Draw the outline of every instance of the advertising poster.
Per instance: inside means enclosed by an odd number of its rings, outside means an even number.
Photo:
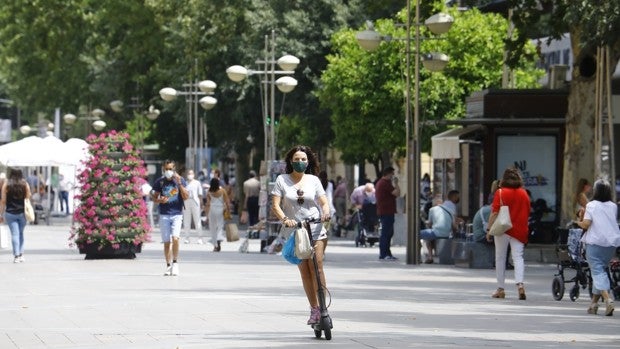
[[[532,135],[528,136],[516,135],[498,136],[497,147],[497,175],[499,179],[507,167],[515,167],[520,171],[524,181],[525,187],[531,194],[530,200],[532,205],[532,215],[538,215],[543,222],[551,222],[555,220],[557,212],[556,203],[557,194],[556,190],[557,186],[556,180],[557,176],[557,140],[555,135]]]

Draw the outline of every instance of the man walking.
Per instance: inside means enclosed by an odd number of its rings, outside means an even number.
[[[379,260],[398,260],[392,254],[390,248],[391,242],[394,232],[394,216],[396,212],[396,199],[400,194],[400,190],[398,180],[394,175],[395,168],[391,167],[387,167],[382,172],[382,176],[377,182],[375,186],[375,194],[377,206],[377,214],[381,223],[381,234],[379,242],[379,249],[380,251]]]
[[[163,176],[157,179],[153,185],[153,189],[151,193],[152,200],[159,205],[159,222],[162,240],[164,244],[164,254],[167,266],[164,276],[177,276],[179,272],[178,262],[179,242],[183,216],[183,201],[189,198],[189,194],[186,188],[186,181],[176,171],[176,166],[174,160],[165,160],[163,164]]]
[[[248,173],[250,178],[243,182],[244,199],[245,197],[244,208],[248,214],[248,225],[253,226],[258,223],[259,207],[259,203],[260,183],[256,176],[256,172],[252,170]]]

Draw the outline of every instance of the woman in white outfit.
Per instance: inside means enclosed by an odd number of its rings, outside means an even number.
[[[194,227],[197,232],[198,237],[197,244],[203,244],[202,233],[202,226],[200,218],[203,189],[199,181],[195,179],[194,172],[193,170],[188,170],[187,175],[187,184],[186,188],[189,193],[189,198],[184,201],[183,218],[183,222],[185,233],[185,242],[186,244],[190,243],[190,235],[192,222],[193,220]]]
[[[316,156],[309,146],[297,145],[289,150],[285,156],[286,164],[286,173],[278,176],[272,192],[272,210],[289,234],[296,228],[298,222],[305,219],[318,218],[323,222],[329,221],[331,214],[325,191],[317,175],[319,171],[319,163]],[[304,259],[298,266],[302,280],[303,287],[311,309],[307,324],[311,325],[319,322],[321,317],[317,294],[318,286],[314,268],[309,259]],[[325,249],[327,245],[327,232],[322,223],[310,224],[316,260],[322,285],[326,288],[326,279],[323,270],[323,258]]]
[[[207,202],[205,208],[210,230],[212,235],[212,242],[214,246],[214,252],[219,252],[221,249],[221,242],[225,239],[224,228],[225,221],[224,216],[225,211],[229,210],[230,204],[228,196],[225,190],[220,185],[219,179],[213,178],[210,182],[210,187],[207,194]]]

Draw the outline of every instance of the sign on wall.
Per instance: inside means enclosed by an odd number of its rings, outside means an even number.
[[[12,126],[11,121],[10,119],[0,119],[0,143],[7,143],[12,141],[11,136],[11,130]]]
[[[557,140],[555,135],[532,135],[528,136],[514,135],[498,136],[497,145],[497,175],[500,179],[506,168],[515,167],[520,171],[524,181],[525,187],[531,194],[530,200],[532,204],[533,214],[541,215],[541,221],[550,222],[556,220],[557,210],[556,204],[557,200],[557,168],[556,164],[557,154]]]

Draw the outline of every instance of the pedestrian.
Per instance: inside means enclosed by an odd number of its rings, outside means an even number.
[[[66,215],[70,215],[69,208],[69,190],[71,189],[72,185],[65,177],[62,173],[59,176],[59,193],[60,209],[61,213],[64,209]]]
[[[350,200],[353,207],[360,210],[365,203],[369,203],[376,204],[375,187],[372,182],[369,182],[365,184],[357,187],[353,190],[350,196]]]
[[[179,275],[178,259],[179,249],[179,242],[183,217],[183,201],[189,198],[189,194],[186,188],[187,184],[185,180],[176,171],[176,162],[168,159],[163,162],[163,176],[157,179],[152,186],[153,188],[151,195],[152,201],[159,204],[159,224],[161,233],[161,237],[164,244],[164,254],[167,267],[164,276],[175,276]]]
[[[611,185],[607,180],[599,179],[594,184],[594,191],[592,200],[586,204],[584,218],[577,223],[584,231],[581,241],[585,243],[586,257],[592,276],[592,301],[586,313],[596,314],[598,310],[598,301],[602,298],[605,303],[605,316],[612,316],[614,309],[613,299],[610,295],[610,281],[606,270],[620,243],[620,230],[616,221],[617,213],[617,205],[612,200],[612,190]]]
[[[382,172],[382,176],[377,182],[375,186],[375,194],[377,205],[377,214],[381,223],[381,233],[379,241],[379,260],[398,260],[392,255],[390,247],[392,238],[394,233],[394,216],[396,212],[396,199],[400,194],[400,188],[398,183],[398,179],[394,174],[395,170],[392,166],[385,168]]]
[[[25,261],[23,256],[24,246],[24,230],[27,223],[24,212],[24,203],[25,199],[30,199],[31,193],[29,185],[24,178],[21,170],[16,168],[9,168],[8,178],[1,187],[0,210],[0,223],[4,222],[8,225],[11,235],[12,246],[14,259],[14,263],[20,263]]]
[[[449,210],[445,206],[446,202],[442,202],[441,197],[436,197],[433,203],[435,205],[430,208],[428,216],[428,220],[426,224],[427,228],[420,230],[420,239],[424,241],[428,253],[424,262],[426,264],[430,264],[434,263],[433,256],[436,252],[436,239],[449,239],[454,230],[454,222],[453,217]]]
[[[260,181],[256,177],[256,172],[252,169],[249,173],[249,178],[243,183],[244,201],[244,208],[247,213],[247,222],[249,226],[253,226],[258,223],[259,208]]]
[[[515,168],[507,168],[504,172],[498,190],[495,192],[492,205],[492,212],[489,218],[486,236],[489,242],[493,240],[495,245],[495,264],[497,284],[498,288],[492,295],[492,298],[505,298],[505,282],[506,260],[508,247],[510,245],[514,268],[514,276],[518,292],[518,296],[521,301],[526,299],[524,284],[524,261],[523,257],[524,247],[528,240],[529,233],[528,222],[530,210],[530,200],[528,195],[523,186],[523,181],[519,171]],[[488,231],[494,222],[502,205],[509,206],[510,217],[512,224],[512,228],[508,230],[503,234],[499,236],[491,236]]]
[[[213,177],[210,182],[210,186],[207,195],[207,202],[205,206],[205,210],[212,238],[212,243],[214,246],[213,252],[221,252],[221,242],[225,239],[224,230],[225,221],[224,216],[226,212],[230,213],[230,201],[226,190],[220,186],[220,179]]]
[[[309,146],[297,145],[290,149],[285,156],[286,167],[285,173],[278,176],[271,194],[273,198],[272,205],[272,211],[281,222],[289,235],[295,230],[297,223],[307,219],[320,219],[323,223],[330,220],[330,210],[325,191],[318,176],[319,170],[318,159]],[[320,313],[318,297],[318,286],[313,265],[309,259],[304,259],[298,266],[302,279],[303,287],[311,309],[307,324],[317,324],[320,320]],[[322,223],[313,223],[310,225],[314,250],[314,257],[317,263],[322,286],[326,288],[326,279],[323,270],[323,260],[325,249],[327,245],[327,232]]]
[[[329,181],[327,173],[325,170],[321,170],[323,171],[320,171],[318,176],[325,191],[328,202],[330,209],[330,216],[334,216],[336,210],[335,209],[333,202],[333,197],[334,187],[333,182]]]
[[[574,199],[573,198],[575,209],[575,214],[578,220],[583,220],[583,215],[585,211],[585,208],[589,200],[588,197],[589,194],[592,189],[590,182],[584,178],[580,178],[577,183],[576,193]]]
[[[475,214],[472,223],[473,241],[488,244],[493,243],[486,240],[486,232],[488,225],[489,218],[491,213],[491,205],[493,201],[495,191],[498,189],[499,180],[494,180],[491,185],[490,193],[487,198],[487,203],[480,208]]]
[[[347,206],[347,201],[348,197],[347,192],[347,180],[339,176],[337,178],[337,184],[335,189],[333,193],[333,201],[335,209],[336,215],[336,219],[337,227],[335,233],[336,237],[341,235],[341,230],[345,225],[345,221]]]
[[[202,197],[203,190],[200,182],[195,177],[194,171],[190,169],[187,172],[186,178],[187,184],[186,188],[188,192],[189,196],[187,200],[184,200],[183,218],[183,222],[185,233],[185,238],[184,242],[189,245],[190,241],[192,221],[194,225],[194,229],[197,233],[198,238],[197,243],[199,244],[203,244],[203,238],[201,218],[202,206]]]

